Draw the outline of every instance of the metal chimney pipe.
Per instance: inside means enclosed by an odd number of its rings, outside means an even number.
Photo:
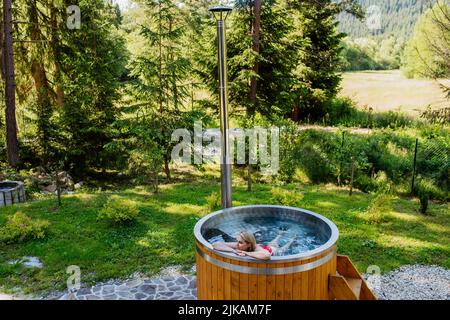
[[[230,153],[229,134],[228,109],[227,88],[227,70],[225,21],[232,8],[223,6],[209,8],[209,11],[213,13],[217,21],[218,56],[219,68],[220,109],[221,148],[221,190],[222,208],[228,208],[232,207],[232,174]]]

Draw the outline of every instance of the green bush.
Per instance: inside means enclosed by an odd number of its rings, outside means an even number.
[[[286,190],[279,188],[272,188],[271,190],[272,198],[271,196],[271,201],[273,204],[277,204],[285,206],[298,207],[301,201],[304,197],[305,196],[301,193],[297,191]]]
[[[216,192],[212,192],[211,195],[206,198],[207,202],[207,206],[209,211],[211,212],[219,210],[222,208],[221,201],[221,196]]]
[[[389,222],[392,218],[390,212],[392,209],[392,203],[393,197],[390,195],[383,192],[379,192],[374,198],[371,202],[368,208],[364,214],[364,220],[369,224],[377,224]]]
[[[25,214],[19,211],[12,216],[8,218],[6,225],[0,228],[0,242],[7,243],[13,243],[22,242],[31,239],[41,239],[45,237],[47,231],[50,224],[47,220],[33,220]]]
[[[130,222],[136,219],[139,214],[139,210],[137,206],[133,201],[116,196],[111,196],[103,207],[100,211],[98,216],[98,220],[107,220],[111,221],[115,223],[125,223]]]
[[[421,196],[424,200],[426,196],[426,198],[431,199],[443,201],[446,201],[450,199],[449,193],[442,190],[434,183],[432,179],[424,177],[419,177],[415,186],[415,193],[419,198],[420,200]]]
[[[366,193],[375,192],[376,192],[378,187],[376,181],[368,176],[364,174],[360,174],[354,181],[354,187]]]

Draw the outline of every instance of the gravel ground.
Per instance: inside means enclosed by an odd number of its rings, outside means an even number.
[[[450,300],[450,270],[437,266],[410,265],[406,265],[380,276],[370,275],[363,275],[369,285],[379,300]]]

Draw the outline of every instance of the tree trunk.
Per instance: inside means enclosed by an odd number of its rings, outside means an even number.
[[[50,95],[52,90],[50,87],[47,77],[45,67],[42,58],[34,57],[31,63],[31,72],[34,80],[37,97],[37,121],[38,139],[42,149],[42,164],[46,165],[49,152],[49,144],[50,132],[49,134],[50,125],[49,121],[52,113],[51,99]],[[34,1],[30,7],[30,32],[31,40],[40,40],[42,36],[39,25],[37,3]]]
[[[161,4],[160,0],[158,4],[159,8],[159,76],[159,84],[160,82],[159,90],[159,111],[162,115],[163,111],[163,102],[162,91],[164,87],[163,85],[162,64],[163,55],[162,52],[162,23],[161,18],[162,20],[161,14],[162,6],[161,8]]]
[[[12,0],[3,0],[4,16],[4,47],[2,51],[2,56],[5,74],[5,109],[6,131],[7,157],[8,162],[11,167],[16,168],[18,165],[19,160],[18,149],[17,128],[15,104],[15,82],[14,59],[13,47],[12,24]]]
[[[252,49],[258,56],[260,52],[260,40],[261,18],[261,14],[262,0],[254,0],[253,15],[252,33],[253,39]],[[253,115],[257,108],[257,77],[252,77],[250,81],[249,97],[251,104],[249,107],[247,114],[249,115]],[[250,158],[249,156],[248,171],[248,191],[250,192],[252,189],[252,165],[250,162]],[[255,74],[259,74],[259,63],[260,62],[256,61],[253,67],[253,71]]]
[[[299,122],[300,118],[300,110],[299,101],[300,100],[296,99],[293,112],[292,113],[292,120],[295,122]]]
[[[169,165],[169,158],[165,157],[165,161],[164,159],[165,165],[165,173],[169,183],[171,181],[171,177]]]
[[[253,41],[252,50],[259,56],[260,50],[260,42],[261,20],[261,14],[262,0],[255,0],[254,3],[253,14],[254,16],[252,28],[252,33]],[[249,98],[251,102],[250,113],[254,113],[256,111],[257,103],[257,78],[252,76],[250,83],[250,87]],[[256,61],[253,67],[253,71],[255,74],[259,74],[259,63],[260,62]]]
[[[54,1],[52,1],[51,14],[51,26],[53,31],[52,34],[52,40],[51,44],[54,57],[55,64],[56,86],[56,99],[58,107],[64,107],[64,91],[61,85],[61,76],[62,72],[61,67],[61,57],[60,42],[58,38],[56,30],[58,30],[57,9],[54,4]]]

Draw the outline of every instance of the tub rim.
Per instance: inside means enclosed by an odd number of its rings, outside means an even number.
[[[198,244],[199,242],[208,251],[216,255],[229,259],[254,263],[277,263],[296,262],[313,258],[326,252],[333,248],[336,244],[339,237],[339,232],[336,225],[329,219],[321,215],[306,209],[286,206],[272,205],[247,205],[245,206],[241,206],[218,210],[207,215],[200,219],[196,224],[194,228],[194,234]],[[331,235],[327,242],[315,249],[299,253],[299,254],[284,256],[274,256],[269,260],[261,260],[250,257],[243,257],[233,254],[220,251],[213,249],[212,245],[201,235],[201,228],[206,221],[218,215],[239,209],[244,209],[246,208],[261,208],[284,209],[296,211],[302,214],[307,214],[319,219],[327,224],[331,231]]]
[[[23,182],[19,181],[12,181],[7,180],[3,181],[0,181],[0,188],[2,184],[13,184],[16,186],[8,188],[3,188],[1,192],[8,192],[20,189],[24,184]]]

